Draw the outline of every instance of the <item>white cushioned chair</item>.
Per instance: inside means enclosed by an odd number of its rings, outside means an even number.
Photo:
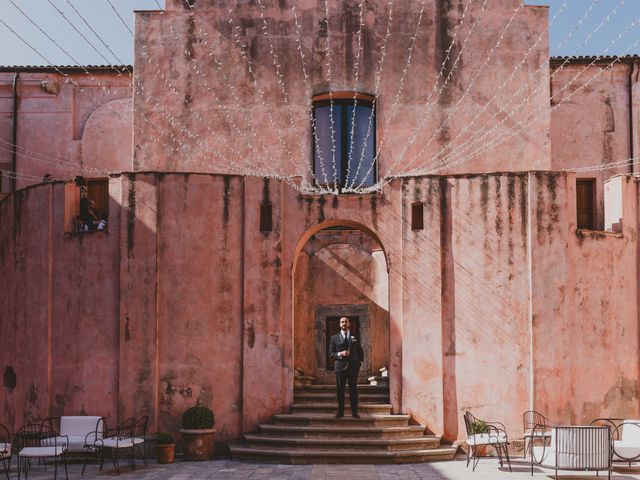
[[[618,462],[626,462],[630,463],[640,460],[640,420],[634,419],[625,419],[617,428],[617,432],[614,430],[614,437],[620,437],[613,442],[613,461]]]
[[[47,459],[52,459],[55,465],[54,474],[54,480],[57,479],[58,464],[63,463],[67,480],[68,478],[67,470],[65,458],[68,448],[68,440],[64,437],[59,436],[54,431],[44,424],[30,424],[22,427],[16,434],[14,438],[15,448],[18,459],[18,480],[23,472],[28,479],[28,471],[32,464],[31,459],[42,459],[46,462]]]
[[[105,437],[97,440],[96,445],[100,445],[100,449],[102,452],[102,461],[99,469],[102,470],[104,459],[104,449],[109,449],[111,454],[111,458],[118,476],[120,472],[119,465],[119,461],[120,453],[122,452],[130,465],[131,469],[135,469],[134,454],[134,433],[136,422],[135,418],[129,418],[122,422],[117,428],[107,430]]]
[[[531,449],[531,476],[535,465],[555,470],[555,479],[559,470],[595,471],[607,470],[610,479],[611,474],[611,432],[609,426],[565,426],[561,427],[552,427],[550,431],[550,442],[539,446],[533,445]]]
[[[87,446],[94,444],[96,439],[103,438],[104,432],[104,418],[97,416],[62,416],[59,421],[60,425],[57,440],[68,438],[68,453],[83,453],[87,452]]]
[[[11,464],[12,452],[11,438],[10,434],[8,430],[4,425],[0,424],[0,464],[5,473],[7,480],[9,480],[9,473]]]
[[[147,466],[146,451],[147,430],[149,418],[146,414],[136,419],[133,436],[134,450],[137,448],[139,454],[143,461]],[[135,464],[135,451],[134,453],[134,466]]]
[[[467,443],[468,447],[467,462],[467,468],[473,459],[472,468],[474,472],[480,457],[480,450],[486,447],[493,447],[498,455],[500,466],[503,467],[503,456],[505,457],[510,471],[511,471],[511,465],[508,450],[508,437],[505,426],[499,422],[492,422],[478,419],[469,412],[465,412],[464,417],[467,434]]]

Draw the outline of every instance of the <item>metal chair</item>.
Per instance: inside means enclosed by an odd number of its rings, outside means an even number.
[[[523,456],[526,458],[528,451],[531,455],[531,449],[535,439],[541,439],[544,441],[551,436],[549,430],[548,432],[549,423],[547,418],[542,414],[533,410],[529,410],[523,414],[524,446]],[[539,429],[535,429],[537,425]]]
[[[103,450],[104,444],[103,440],[105,435],[107,432],[105,417],[99,417],[95,426],[95,430],[86,434],[84,441],[83,450],[85,454],[82,473],[84,475],[88,459],[91,455],[96,458],[101,455],[101,465],[103,461]]]
[[[607,426],[564,426],[551,428],[549,446],[545,442],[540,446],[531,446],[531,473],[533,477],[534,465],[554,469],[556,480],[558,476],[558,470],[593,471],[607,470],[609,479],[611,477],[612,455],[611,429]],[[534,432],[542,427],[536,425]]]
[[[9,480],[9,473],[11,466],[12,453],[11,436],[8,429],[4,425],[0,424],[0,462],[7,478]]]
[[[147,429],[148,425],[149,417],[145,415],[138,418],[135,423],[133,436],[134,450],[137,448],[140,454],[145,465],[147,465],[146,452]],[[134,466],[135,464],[135,450],[134,452]]]
[[[472,470],[474,472],[480,457],[478,451],[488,446],[493,447],[498,455],[500,466],[503,467],[503,454],[506,459],[510,471],[512,471],[508,450],[508,438],[504,424],[499,422],[480,420],[467,411],[464,415],[464,419],[466,428],[468,449],[466,467],[473,459]]]
[[[65,476],[68,480],[68,475],[65,457],[68,447],[68,439],[59,436],[48,426],[41,424],[32,424],[21,427],[14,437],[14,442],[18,460],[18,480],[23,471],[25,475],[25,479],[28,478],[28,471],[31,466],[31,460],[35,458],[42,459],[46,462],[48,458],[53,459],[55,467],[54,470],[54,480],[57,479],[58,464],[62,461],[65,471]]]
[[[136,422],[135,418],[128,418],[120,424],[117,428],[107,430],[106,436],[99,442],[102,455],[100,470],[102,470],[104,461],[104,449],[109,449],[111,454],[111,459],[117,474],[120,475],[119,462],[120,451],[122,450],[132,470],[135,469],[134,454],[134,445],[133,438]]]
[[[590,425],[602,425],[610,427],[612,438],[612,462],[624,462],[631,466],[631,463],[640,461],[640,419],[606,418],[599,418],[592,421]]]

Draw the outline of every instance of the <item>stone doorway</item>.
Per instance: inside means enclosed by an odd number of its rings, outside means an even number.
[[[365,355],[365,360],[360,372],[360,381],[366,381],[367,377],[376,374],[381,367],[388,366],[389,350],[388,270],[384,251],[378,241],[363,230],[348,226],[323,229],[311,236],[302,249],[296,261],[294,280],[294,359],[296,368],[303,370],[305,376],[313,376],[319,384],[334,384],[333,362],[328,356],[328,344],[330,337],[338,331],[338,321],[342,315],[350,318],[354,335],[360,338]]]
[[[361,342],[365,357],[360,374],[360,381],[365,381],[371,369],[371,350],[369,316],[369,305],[318,305],[315,310],[315,353],[316,367],[314,376],[323,383],[334,380],[334,360],[329,357],[329,343],[331,336],[339,332],[339,319],[344,316],[350,318],[351,330],[352,334]]]

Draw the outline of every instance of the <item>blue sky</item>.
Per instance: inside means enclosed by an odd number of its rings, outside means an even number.
[[[155,9],[165,0],[0,0],[0,19],[19,34],[48,60],[43,59],[21,41],[4,25],[0,22],[0,65],[48,65],[47,60],[58,65],[80,64],[131,63],[133,46],[132,37],[114,11],[111,4],[133,31],[133,11]],[[550,19],[566,3],[565,11],[558,15],[550,30],[551,36],[550,42],[552,55],[586,55],[640,53],[640,25],[636,25],[612,46],[620,34],[624,33],[632,22],[640,19],[640,0],[525,0],[528,5],[550,5]],[[52,40],[47,38],[15,8],[12,2],[25,12]],[[93,47],[77,33],[56,9],[55,5],[91,43]],[[587,38],[603,21],[609,14],[611,18],[585,43]],[[592,5],[593,7],[581,26],[575,26]],[[69,55],[62,52],[52,41],[60,45]],[[610,13],[619,5],[616,14]],[[74,11],[72,6],[78,10],[79,14]]]

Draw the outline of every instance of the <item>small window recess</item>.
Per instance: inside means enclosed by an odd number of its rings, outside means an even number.
[[[424,230],[424,206],[422,202],[413,202],[411,205],[411,226],[412,230]]]
[[[596,208],[596,178],[578,178],[576,181],[576,200],[577,222],[577,229],[583,229],[594,230],[596,227],[596,220],[595,216]]]
[[[109,178],[86,178],[78,175],[73,182],[65,184],[65,233],[86,233],[104,231],[108,229],[109,207]]]
[[[271,232],[273,228],[272,211],[272,205],[269,203],[265,203],[260,205],[260,232]]]

